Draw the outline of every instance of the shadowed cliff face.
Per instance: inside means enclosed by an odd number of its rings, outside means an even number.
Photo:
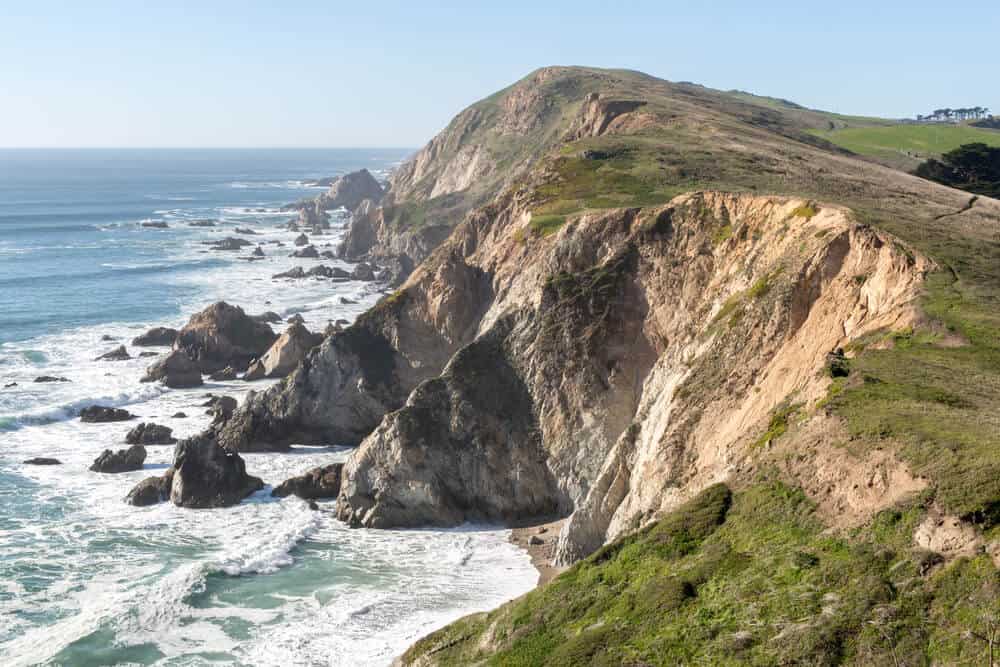
[[[828,381],[821,373],[827,352],[880,327],[905,325],[912,316],[910,304],[930,263],[882,234],[852,221],[846,211],[780,198],[711,193],[680,196],[666,206],[572,217],[557,233],[546,237],[531,232],[531,217],[513,194],[469,219],[404,285],[408,319],[424,321],[445,349],[459,349],[439,374],[417,386],[402,409],[387,416],[346,463],[337,514],[354,524],[375,527],[455,524],[469,520],[517,521],[556,514],[572,514],[560,541],[559,558],[570,562],[711,483],[735,475],[776,408],[789,399],[808,401],[822,397]],[[412,339],[396,339],[397,353],[413,360],[420,355]],[[488,299],[478,318],[454,308]],[[473,282],[454,278],[472,273],[481,277]],[[492,289],[472,294],[488,279]]]

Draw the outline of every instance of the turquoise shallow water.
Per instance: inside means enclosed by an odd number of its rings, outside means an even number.
[[[149,359],[100,363],[93,358],[153,325],[180,326],[191,313],[221,298],[254,312],[301,313],[311,329],[320,329],[331,319],[353,319],[380,296],[370,284],[271,280],[270,275],[299,264],[273,243],[292,241],[279,205],[317,192],[303,187],[302,180],[365,167],[382,176],[406,151],[0,151],[0,385],[18,383],[0,390],[0,665],[109,665],[383,665],[419,636],[465,613],[494,606],[532,587],[537,577],[526,556],[507,543],[507,531],[471,525],[455,531],[368,531],[348,529],[334,519],[329,505],[314,513],[299,499],[271,500],[268,488],[236,507],[209,511],[182,510],[166,504],[148,508],[126,507],[122,497],[141,478],[161,472],[171,461],[172,447],[149,447],[144,471],[114,475],[91,474],[86,468],[103,448],[120,447],[131,424],[82,424],[74,417],[79,408],[97,402],[124,406],[142,418],[171,426],[178,438],[193,434],[208,425],[201,405],[205,392],[226,393],[242,401],[249,386],[241,382],[211,383],[200,389],[172,391],[138,382]],[[324,448],[295,448],[291,454],[247,454],[247,468],[270,484],[349,454],[335,442]],[[236,226],[253,228],[267,255],[260,263],[207,252],[201,242],[233,233]],[[32,456],[55,456],[62,466],[36,467],[21,463]],[[346,218],[335,213],[333,232],[320,243],[336,243]],[[66,376],[70,383],[36,384],[31,380],[40,374]],[[217,228],[192,228],[186,223],[203,217],[220,221]],[[166,221],[167,230],[142,228],[143,220]]]

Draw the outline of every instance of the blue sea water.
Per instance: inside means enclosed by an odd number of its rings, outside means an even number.
[[[80,408],[95,403],[123,406],[141,418],[172,427],[177,438],[195,434],[209,423],[202,406],[207,392],[226,393],[242,401],[250,388],[260,390],[266,383],[212,382],[196,390],[171,390],[139,381],[149,360],[129,340],[152,325],[180,326],[198,309],[221,298],[253,312],[299,313],[314,331],[339,318],[351,320],[381,296],[371,283],[275,280],[270,276],[304,262],[287,256],[294,234],[283,226],[292,216],[281,205],[319,193],[304,182],[364,167],[383,179],[407,150],[0,150],[0,665],[204,665],[382,665],[424,633],[468,612],[489,608],[532,587],[537,577],[526,556],[508,543],[506,531],[472,526],[453,531],[351,531],[334,519],[329,505],[314,513],[299,499],[271,500],[268,487],[235,508],[204,511],[181,510],[167,503],[143,509],[125,505],[122,498],[136,482],[169,466],[172,447],[149,447],[144,471],[107,476],[87,470],[104,448],[120,448],[132,423],[82,424],[76,416]],[[248,471],[274,484],[317,465],[346,458],[348,450],[331,441],[327,447],[295,447],[290,454],[247,454]],[[246,253],[210,252],[203,242],[234,235],[236,227],[250,228],[267,257],[262,261],[246,262]],[[97,355],[123,343],[135,357],[127,362],[97,361]],[[322,246],[336,244],[348,217],[335,212],[332,233],[312,240]],[[45,467],[23,464],[34,456],[56,457],[63,465]],[[39,375],[66,377],[69,382],[34,383]],[[202,218],[216,221],[215,228],[189,225]],[[166,230],[143,226],[144,222],[165,222]]]

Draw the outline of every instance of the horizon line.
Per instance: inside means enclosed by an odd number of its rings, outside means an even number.
[[[4,146],[0,145],[0,150],[416,150],[420,146],[297,146],[293,145],[227,146],[91,146]]]

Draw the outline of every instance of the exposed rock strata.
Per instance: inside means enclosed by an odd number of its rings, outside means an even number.
[[[345,465],[338,514],[356,524],[373,526],[435,524],[574,511],[560,538],[559,557],[569,562],[681,499],[677,487],[698,488],[730,474],[777,405],[791,395],[814,399],[822,396],[826,382],[821,373],[829,351],[876,328],[905,323],[929,263],[879,232],[853,222],[847,213],[827,206],[809,220],[793,215],[801,200],[708,193],[680,197],[668,206],[580,217],[552,238],[520,243],[528,218],[515,200],[475,215],[402,289],[407,309],[384,310],[383,328],[422,322],[426,327],[420,339],[394,336],[392,354],[431,375],[437,366],[442,375],[417,387],[402,409],[387,416]],[[308,393],[290,383],[257,404],[256,423],[267,423],[274,414],[262,406],[299,404]],[[326,412],[327,429],[343,428],[349,416]],[[515,471],[490,464],[490,452],[504,452]],[[436,364],[445,353],[465,345],[446,368]],[[470,319],[461,303],[487,305]],[[387,393],[397,398],[408,387],[396,382]],[[319,392],[333,383],[317,382]]]

